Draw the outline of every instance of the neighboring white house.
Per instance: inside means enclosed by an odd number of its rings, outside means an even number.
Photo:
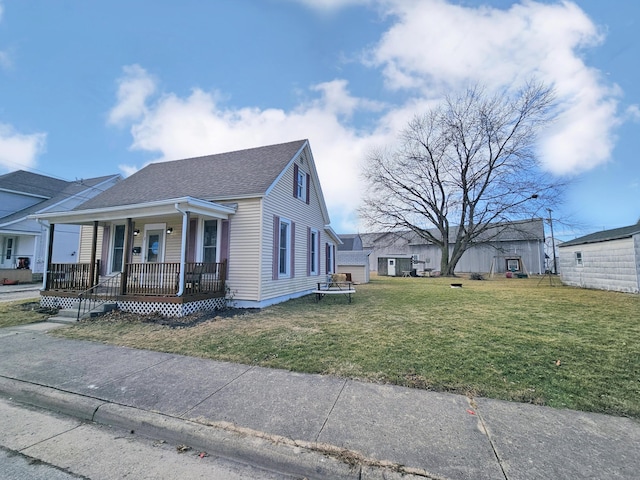
[[[112,186],[121,179],[121,175],[115,175],[72,181],[67,181],[25,171],[19,170],[0,176],[0,269],[5,270],[0,275],[4,278],[10,278],[18,273],[31,273],[40,274],[44,273],[47,234],[45,225],[27,216],[39,213],[69,211]],[[80,231],[78,226],[69,226],[61,230],[55,240],[55,254],[54,261],[58,263],[76,263],[78,258]],[[26,272],[10,272],[10,270],[23,270]]]
[[[50,270],[55,273],[42,295],[50,304],[73,305],[73,292],[94,285],[98,259],[103,274],[119,276],[120,285],[118,304],[121,309],[143,313],[158,311],[168,316],[182,316],[197,310],[221,307],[226,294],[237,307],[262,307],[311,293],[326,274],[335,272],[335,252],[340,240],[332,229],[310,146],[306,139],[292,142],[182,160],[150,164],[107,191],[71,212],[38,216],[59,228],[68,225],[82,225],[84,234],[79,258],[89,273],[76,275],[80,282],[68,282],[68,272],[58,271],[54,264]]]
[[[635,293],[640,292],[640,222],[630,226],[597,232],[562,243],[559,247],[559,269],[564,283],[570,286]]]
[[[455,269],[456,273],[503,273],[510,271],[525,273],[541,274],[545,271],[544,232],[544,222],[540,218],[536,219],[493,224],[462,256]],[[362,248],[372,252],[369,258],[371,271],[376,271],[380,275],[390,275],[401,276],[405,270],[415,269],[419,271],[436,272],[440,270],[441,251],[439,246],[429,242],[410,231],[379,233],[364,233],[359,235],[362,240]],[[452,227],[449,242],[451,251],[458,230]],[[387,269],[389,260],[403,266],[394,269],[391,275]],[[439,235],[436,230],[432,230],[433,235]]]

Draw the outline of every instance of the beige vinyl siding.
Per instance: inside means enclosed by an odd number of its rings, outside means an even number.
[[[93,226],[87,225],[81,225],[78,259],[78,263],[90,263],[91,259],[93,236]],[[101,260],[103,235],[104,231],[103,227],[99,226],[98,229],[97,244],[96,259]]]
[[[133,229],[140,231],[139,235],[133,237],[133,247],[141,247],[141,255],[132,255],[132,263],[140,263],[144,262],[145,254],[144,248],[145,234],[145,226],[154,224],[157,225],[164,225],[164,229],[173,228],[172,234],[165,234],[164,241],[164,263],[177,263],[181,261],[182,221],[182,215],[177,215],[173,217],[147,218],[135,221]]]
[[[270,193],[265,197],[263,207],[264,212],[262,227],[264,234],[262,238],[261,288],[261,300],[293,294],[297,292],[314,289],[318,281],[325,280],[325,252],[324,245],[328,241],[324,231],[325,224],[318,194],[318,186],[314,183],[312,175],[309,193],[310,200],[308,205],[304,200],[293,198],[294,167],[291,165]],[[272,280],[273,254],[273,215],[295,222],[295,278],[283,278],[276,280]],[[320,275],[307,276],[307,227],[315,228],[320,234]],[[309,173],[309,163],[306,159],[302,164],[296,159],[299,170]],[[307,153],[307,159],[312,157]]]
[[[237,300],[260,301],[259,271],[260,261],[260,240],[262,236],[261,225],[261,198],[247,199],[238,201],[236,213],[230,217],[230,238],[228,286],[232,297]]]

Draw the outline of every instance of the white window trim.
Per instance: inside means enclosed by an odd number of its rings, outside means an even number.
[[[578,251],[574,252],[575,265],[578,267],[583,267],[584,261],[584,259],[581,251]]]
[[[333,243],[328,243],[329,246],[328,251],[327,265],[328,269],[327,274],[331,274],[335,273],[334,270],[334,266],[335,262],[334,257],[335,251],[335,247]]]
[[[310,263],[310,275],[320,275],[320,252],[318,251],[320,246],[320,234],[319,230],[311,228],[310,231],[310,236],[311,250],[309,251]],[[315,259],[312,255],[312,252],[315,252]]]
[[[167,228],[166,223],[157,223],[155,224],[145,224],[144,229],[144,235],[142,241],[141,261],[146,264],[147,260],[146,256],[147,248],[147,232],[153,230],[162,230],[163,243],[162,244],[162,251],[160,252],[160,256],[157,263],[164,263],[165,259],[166,243],[166,239],[167,235],[166,232]]]
[[[306,201],[306,183],[307,175],[305,171],[298,167],[297,190],[297,198],[303,201]]]
[[[122,223],[111,223],[110,228],[110,233],[109,244],[110,246],[108,254],[108,260],[107,271],[109,274],[113,273],[113,258],[115,246],[115,235],[117,226],[125,226],[125,237],[126,235],[126,224]],[[124,266],[126,256],[124,250],[124,244],[123,247],[123,262],[122,269],[124,272],[125,264]],[[133,249],[133,244],[129,247]],[[125,239],[125,246],[126,244],[126,237]]]
[[[195,262],[204,262],[204,225],[205,221],[217,221],[217,226],[216,233],[217,231],[216,242],[216,263],[220,262],[221,229],[221,220],[213,218],[200,218],[198,222],[198,231],[196,235],[196,249]]]
[[[277,258],[278,266],[278,278],[291,278],[291,244],[292,240],[291,237],[292,221],[284,218],[280,218],[278,228],[278,260]],[[281,272],[280,256],[280,252],[282,248],[281,241],[281,230],[283,223],[287,225],[286,245],[285,258],[285,272]]]

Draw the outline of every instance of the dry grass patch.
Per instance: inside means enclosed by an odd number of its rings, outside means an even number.
[[[56,310],[41,308],[38,299],[29,299],[11,302],[4,302],[0,303],[0,328],[21,325],[43,321],[57,312]]]

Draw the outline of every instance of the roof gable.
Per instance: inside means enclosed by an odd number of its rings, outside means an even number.
[[[307,142],[305,139],[291,142],[181,160],[154,163],[147,166],[108,190],[85,203],[77,209],[87,209],[104,208],[153,202],[172,198],[191,197],[210,201],[263,196],[294,157]]]

